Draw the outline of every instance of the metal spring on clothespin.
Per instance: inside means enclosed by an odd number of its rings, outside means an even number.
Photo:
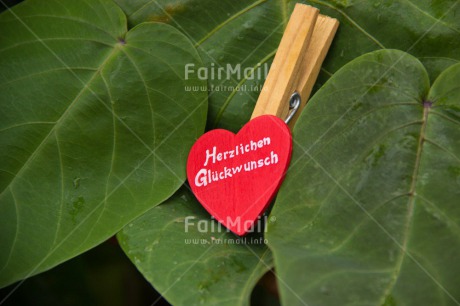
[[[289,102],[289,112],[287,118],[285,119],[285,123],[288,124],[294,116],[299,108],[301,104],[301,98],[300,94],[296,91],[291,95]]]

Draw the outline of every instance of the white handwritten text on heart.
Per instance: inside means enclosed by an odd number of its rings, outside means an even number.
[[[239,165],[231,167],[225,167],[220,171],[213,171],[203,168],[196,173],[195,180],[195,185],[198,187],[206,186],[211,183],[230,178],[243,171],[248,172],[264,167],[277,164],[279,160],[278,155],[272,150],[269,155],[263,158],[256,160],[251,160]],[[210,163],[214,164],[222,161],[231,159],[252,152],[256,151],[271,144],[271,140],[270,137],[265,137],[258,141],[250,141],[249,143],[236,145],[233,150],[229,150],[218,153],[215,145],[212,150],[206,150],[206,159],[203,165],[205,167]]]

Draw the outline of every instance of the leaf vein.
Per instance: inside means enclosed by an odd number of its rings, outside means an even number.
[[[195,47],[199,46],[205,41],[215,34],[222,28],[226,25],[240,16],[254,8],[267,1],[268,0],[259,0],[257,1],[238,12],[234,14],[218,25],[197,42],[195,43]]]
[[[27,44],[40,43],[47,41],[61,41],[65,40],[76,41],[85,41],[98,43],[106,46],[113,47],[113,44],[109,44],[109,43],[98,40],[90,39],[86,38],[68,37],[54,37],[50,38],[42,38],[39,40],[22,41],[19,43],[14,44],[1,49],[0,48],[0,53],[17,47],[22,46]]]
[[[348,15],[342,10],[332,5],[319,0],[309,0],[313,3],[314,3],[328,7],[336,11],[342,15],[355,27],[372,41],[380,47],[380,48],[385,49],[386,47],[378,40],[372,35],[363,28]]]
[[[69,105],[57,121],[55,125],[51,128],[49,132],[38,145],[22,166],[18,171],[16,175],[9,184],[10,187],[14,183],[16,178],[22,174],[22,172],[26,170],[29,164],[35,157],[38,153],[42,147],[54,132],[68,115],[70,111],[74,106],[80,98],[87,90],[98,74],[98,73],[104,66],[108,61],[108,60],[119,50],[115,48],[107,57],[101,64],[99,68],[93,75],[88,82],[84,83],[83,87],[78,93],[75,98],[71,101]],[[5,191],[7,187],[0,193],[0,198]]]

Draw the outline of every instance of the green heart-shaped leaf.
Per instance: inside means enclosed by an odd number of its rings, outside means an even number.
[[[261,276],[272,267],[272,259],[271,254],[264,244],[263,238],[255,235],[239,238],[228,232],[223,226],[219,226],[201,206],[190,192],[184,188],[169,200],[149,211],[124,228],[117,236],[124,251],[149,282],[165,297],[174,305],[248,305],[250,296],[253,288]]]
[[[178,189],[185,180],[185,164],[188,151],[194,141],[204,130],[207,105],[206,92],[186,92],[185,86],[207,86],[196,78],[184,79],[183,67],[190,63],[200,66],[200,59],[192,44],[178,31],[167,25],[148,23],[140,25],[127,32],[126,16],[113,2],[100,0],[82,1],[64,0],[34,1],[30,0],[0,15],[0,215],[2,219],[0,226],[0,287],[45,270],[90,248],[111,236],[134,218],[166,199]]]
[[[221,0],[217,3],[212,0],[193,1],[189,0],[116,0],[127,14],[131,25],[135,25],[144,21],[157,21],[171,24],[187,35],[194,42],[207,66],[210,92],[209,100],[210,104],[208,128],[223,127],[236,132],[248,121],[264,81],[265,69],[264,64],[270,64],[277,49],[285,26],[296,2],[284,0]],[[361,1],[355,0],[310,0],[301,2],[318,7],[322,13],[336,18],[341,22],[338,31],[323,67],[317,87],[342,66],[359,55],[382,48],[393,48],[406,51],[420,59],[425,65],[432,79],[447,67],[458,62],[460,57],[460,2],[456,0],[436,1],[376,0]],[[226,71],[229,64],[232,70],[240,64],[241,74],[231,73],[229,80],[224,72],[218,78],[218,71],[222,68]],[[258,68],[255,75],[244,75],[244,68]],[[242,86],[237,91],[237,85]]]
[[[460,265],[458,259],[460,252],[460,187],[460,63],[443,72],[430,89],[428,75],[418,60],[404,52],[384,49],[362,56],[343,67],[319,90],[309,103],[294,129],[294,146],[291,166],[272,212],[278,221],[268,227],[267,240],[274,253],[276,270],[279,277],[282,300],[287,306],[305,303],[316,305],[456,305],[460,299]]]

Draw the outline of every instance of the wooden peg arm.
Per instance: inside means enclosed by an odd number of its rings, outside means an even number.
[[[298,80],[300,67],[303,55],[307,50],[315,25],[319,10],[310,6],[297,3],[287,25],[268,75],[260,94],[251,118],[254,118],[261,115],[269,114],[284,118],[287,116],[289,108],[289,99],[296,86],[295,82]]]
[[[296,4],[267,77],[257,102],[251,118],[266,114],[270,114],[285,119],[289,111],[289,97],[296,91],[301,95],[301,104],[295,115],[290,122],[290,127],[294,124],[308,100],[319,73],[324,60],[337,30],[339,23],[336,19],[321,15],[317,9],[307,5],[300,4]]]
[[[315,27],[307,50],[303,57],[300,69],[300,76],[297,83],[296,88],[301,97],[301,105],[288,125],[293,126],[304,108],[310,96],[313,87],[319,74],[320,70],[339,25],[339,20],[320,14],[317,19]]]

